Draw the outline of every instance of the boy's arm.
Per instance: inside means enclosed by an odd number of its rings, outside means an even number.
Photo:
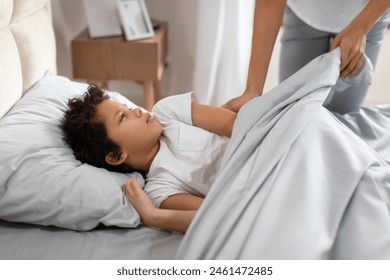
[[[233,125],[236,119],[237,113],[224,108],[205,105],[204,104],[192,103],[191,108],[192,123],[196,126],[205,129],[223,136],[230,137],[233,129]]]
[[[155,227],[165,230],[171,231],[186,232],[187,229],[196,213],[196,210],[185,210],[163,209],[156,208],[144,191],[140,187],[135,179],[131,179],[125,184],[124,188],[126,197],[139,214],[141,218],[141,222],[146,226]]]
[[[198,210],[203,200],[203,198],[189,194],[178,194],[170,196],[168,198],[161,202],[160,207],[162,209],[166,209],[187,210]]]
[[[182,210],[164,209],[160,209],[156,208],[156,212],[154,213],[154,217],[150,219],[146,219],[142,218],[142,223],[148,226],[155,227],[165,230],[185,233],[186,232],[195,215],[197,211],[195,210]]]

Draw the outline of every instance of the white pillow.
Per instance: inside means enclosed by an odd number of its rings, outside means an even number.
[[[140,221],[139,216],[122,193],[121,187],[131,176],[136,176],[141,186],[145,185],[142,177],[139,173],[125,174],[111,172],[82,163],[76,160],[71,149],[63,141],[63,132],[60,126],[62,122],[68,99],[82,95],[86,90],[87,84],[74,82],[64,77],[50,75],[46,75],[35,84],[26,94],[0,121],[0,218],[9,221],[30,223],[44,225],[49,225],[76,230],[89,230],[100,224],[124,227],[136,227]],[[130,106],[136,106],[118,93],[110,92],[110,97]]]

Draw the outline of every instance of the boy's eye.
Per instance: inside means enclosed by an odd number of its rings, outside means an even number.
[[[125,114],[123,112],[120,117],[119,123],[120,122],[125,118]]]

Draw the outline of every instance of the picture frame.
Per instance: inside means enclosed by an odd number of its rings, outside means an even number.
[[[83,0],[84,8],[88,25],[88,29],[90,38],[96,38],[116,36],[120,36],[123,34],[120,20],[119,20],[116,1],[114,0],[106,1],[108,0]]]
[[[151,22],[144,0],[117,0],[119,16],[126,39],[128,41],[150,38],[154,36],[154,31]]]

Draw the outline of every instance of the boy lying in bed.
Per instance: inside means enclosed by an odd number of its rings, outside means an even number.
[[[90,85],[83,97],[69,100],[69,108],[66,112],[63,127],[65,134],[65,140],[73,150],[76,158],[81,161],[99,167],[103,167],[111,171],[124,172],[138,171],[146,175],[146,184],[143,192],[135,179],[131,179],[124,185],[125,195],[138,212],[144,225],[175,231],[185,232],[214,180],[220,165],[237,114],[227,109],[198,104],[191,93],[168,97],[157,103],[153,109],[153,115],[138,108],[130,109],[116,101],[110,100],[104,89],[96,85]]]

